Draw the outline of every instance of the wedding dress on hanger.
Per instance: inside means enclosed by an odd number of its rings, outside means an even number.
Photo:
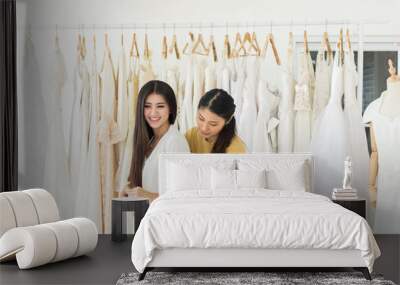
[[[332,75],[331,96],[325,109],[321,116],[321,120],[317,129],[316,129],[312,139],[312,151],[315,163],[315,188],[316,193],[330,197],[332,192],[333,188],[339,187],[343,177],[343,163],[348,153],[348,143],[345,117],[342,108],[342,100],[344,89],[344,69],[340,60],[339,51],[337,51],[334,59]]]

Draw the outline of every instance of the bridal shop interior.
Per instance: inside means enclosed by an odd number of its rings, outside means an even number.
[[[153,80],[166,82],[173,90],[177,106],[176,121],[172,124],[179,134],[188,139],[190,150],[194,152],[187,135],[198,126],[200,105],[208,91],[215,89],[222,90],[233,98],[234,112],[225,123],[236,122],[235,133],[246,149],[244,156],[253,161],[241,164],[239,154],[233,154],[235,172],[242,166],[259,165],[266,155],[272,161],[290,159],[284,171],[271,178],[275,170],[266,170],[266,186],[260,188],[283,190],[294,189],[333,202],[363,217],[366,229],[377,238],[381,253],[390,266],[376,263],[384,278],[395,282],[400,280],[400,77],[398,73],[400,66],[400,2],[396,0],[317,1],[207,0],[200,1],[108,0],[16,0],[15,73],[16,148],[14,159],[16,183],[1,186],[11,190],[44,189],[54,198],[60,220],[82,217],[88,220],[99,237],[114,238],[117,211],[123,211],[120,231],[129,237],[139,229],[138,208],[117,210],[117,202],[123,205],[121,194],[129,187],[136,151],[140,89]],[[183,167],[179,176],[172,167],[164,170],[162,163],[146,177],[158,185],[159,199],[150,198],[150,214],[156,215],[163,198],[160,190],[186,185],[191,177]],[[294,161],[304,156],[309,164],[296,169]],[[392,245],[390,254],[381,243],[385,238]],[[235,174],[235,191],[239,191],[239,171]],[[137,270],[141,272],[138,259],[131,258]],[[249,168],[249,177],[256,177],[255,168]],[[128,279],[120,277],[118,284],[129,284]],[[210,171],[211,186],[217,174]],[[380,256],[373,248],[368,256]],[[142,224],[148,218],[144,209]],[[166,164],[174,158],[165,156]],[[209,163],[217,161],[210,155]],[[191,160],[189,154],[183,165]]]

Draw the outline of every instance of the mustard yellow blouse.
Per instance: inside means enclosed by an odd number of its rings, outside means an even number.
[[[211,153],[213,147],[213,143],[208,142],[199,134],[197,126],[187,131],[185,135],[189,145],[191,153]],[[239,136],[235,135],[230,144],[226,149],[226,153],[246,153],[246,147],[244,143]]]

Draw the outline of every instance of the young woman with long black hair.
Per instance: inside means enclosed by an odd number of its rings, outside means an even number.
[[[172,88],[165,82],[156,80],[152,80],[145,84],[139,91],[134,132],[133,153],[129,180],[130,184],[128,188],[120,192],[119,196],[127,196],[129,192],[135,196],[139,196],[148,198],[152,200],[158,197],[158,162],[160,153],[177,152],[189,152],[189,148],[184,136],[178,131],[174,125],[176,119],[177,109],[176,97]]]
[[[212,89],[203,96],[201,98],[198,106],[197,119],[197,127],[188,130],[185,136],[189,144],[190,149],[192,153],[246,153],[246,147],[243,141],[236,134],[236,123],[234,115],[235,109],[234,99],[225,91],[221,89]]]

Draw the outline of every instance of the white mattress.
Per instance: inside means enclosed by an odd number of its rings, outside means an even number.
[[[140,225],[132,244],[132,262],[138,271],[142,272],[153,258],[155,249],[184,248],[192,248],[207,249],[211,248],[282,249],[321,249],[344,250],[359,250],[366,265],[371,272],[374,261],[380,254],[379,248],[367,223],[362,217],[332,202],[327,197],[305,192],[252,189],[236,191],[227,191],[211,192],[193,190],[180,192],[170,192],[163,195],[152,203],[146,215]]]

